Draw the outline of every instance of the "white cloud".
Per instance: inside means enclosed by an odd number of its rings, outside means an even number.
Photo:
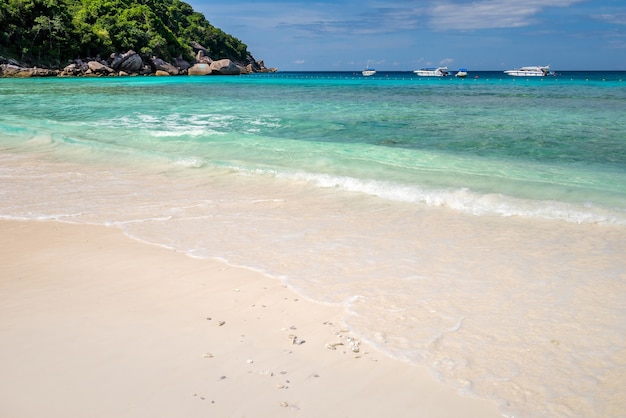
[[[274,30],[300,37],[312,37],[363,35],[393,33],[404,30],[414,30],[428,27],[439,31],[454,30],[469,30],[524,27],[536,23],[539,15],[548,8],[558,8],[567,7],[587,0],[525,0],[521,1],[505,0],[392,0],[384,1],[376,0],[368,4],[358,3],[354,0],[333,3],[321,2],[278,2],[274,0],[264,0],[256,1],[244,0],[244,2],[223,3],[218,6],[205,7],[207,12],[217,20],[227,19],[242,28],[253,28],[259,31],[269,31]],[[624,20],[624,15],[597,15],[602,19]],[[195,0],[193,2],[204,3],[208,0]],[[245,7],[246,13],[240,11]]]
[[[626,13],[622,13],[624,14],[600,14],[592,15],[593,18],[599,20],[609,23],[613,24],[626,25]]]
[[[435,5],[430,11],[431,18],[430,23],[431,27],[438,30],[469,30],[503,28],[514,28],[528,26],[536,22],[535,16],[548,7],[568,7],[583,0],[555,0],[548,2],[544,0],[527,0],[519,2],[515,2],[508,0],[483,0],[469,3],[460,3],[446,2]]]

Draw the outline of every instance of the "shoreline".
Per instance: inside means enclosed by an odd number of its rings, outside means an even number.
[[[392,359],[361,342],[355,353],[349,343],[356,339],[342,326],[343,307],[318,304],[301,298],[274,278],[212,260],[195,259],[179,252],[134,241],[115,228],[44,221],[0,220],[0,251],[2,274],[0,285],[0,359],[3,376],[0,382],[0,415],[15,417],[79,417],[83,416],[124,417],[184,416],[189,418],[210,416],[301,417],[417,417],[500,417],[494,402],[465,397],[435,381],[424,368]]]

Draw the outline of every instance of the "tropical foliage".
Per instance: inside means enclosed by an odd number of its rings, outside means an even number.
[[[194,53],[190,43],[195,41],[209,50],[214,59],[228,58],[237,62],[245,62],[250,55],[245,44],[236,38],[211,25],[204,15],[194,11],[190,5],[180,0],[0,0],[0,55],[41,66],[63,66],[70,60],[81,57],[108,56],[114,52],[125,52],[132,49],[144,56],[157,56],[167,61],[180,56],[191,61]]]

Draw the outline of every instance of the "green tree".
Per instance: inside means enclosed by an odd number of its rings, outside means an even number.
[[[35,18],[34,21],[33,32],[35,32],[35,38],[37,38],[42,32],[44,36],[47,35],[49,46],[49,51],[55,51],[55,53],[50,52],[53,58],[59,60],[61,56],[61,44],[66,38],[67,31],[62,19],[58,14],[51,17],[42,15]]]
[[[208,48],[214,59],[228,58],[244,63],[250,56],[246,45],[236,38],[212,26],[202,14],[194,11],[190,5],[180,0],[0,0],[0,54],[38,65],[54,64],[61,65],[75,57],[107,56],[113,52],[123,52],[132,49],[147,57],[153,55],[168,60],[181,56],[188,60],[193,60],[192,42],[197,42]]]

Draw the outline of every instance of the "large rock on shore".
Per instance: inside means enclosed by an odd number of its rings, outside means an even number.
[[[196,53],[195,59],[196,63],[203,63],[210,64],[214,61],[213,60],[209,55],[209,50],[200,44],[196,42],[192,42],[191,45],[192,47]]]
[[[5,77],[27,78],[34,77],[46,77],[57,76],[58,71],[54,70],[34,67],[35,68],[22,67],[17,65],[11,64],[0,64],[0,76]]]
[[[87,65],[89,69],[87,73],[101,75],[107,75],[111,74],[115,72],[115,70],[100,62],[96,61],[88,61]]]
[[[267,73],[268,72],[278,72],[277,68],[269,68],[265,67],[263,60],[256,61],[252,60],[246,67],[247,73],[263,72]]]
[[[214,61],[213,60],[208,54],[205,50],[199,50],[196,54],[195,61],[198,63],[205,63],[210,64]]]
[[[180,72],[178,68],[171,64],[157,57],[152,57],[151,62],[155,73],[159,71],[167,72],[170,75],[178,75]]]
[[[64,68],[63,69],[61,73],[62,76],[75,76],[80,75],[85,71],[81,63],[80,63],[75,62],[68,65]]]
[[[212,73],[212,71],[209,64],[205,63],[196,63],[187,70],[187,74],[190,75],[208,75]]]
[[[233,62],[229,59],[221,59],[223,60],[213,61],[210,65],[212,72],[212,74],[221,75],[241,75],[241,69]]]
[[[134,50],[130,50],[123,54],[115,53],[111,55],[110,60],[110,67],[117,71],[122,71],[126,73],[137,73],[143,70],[144,64],[142,59]]]
[[[179,69],[181,73],[186,73],[187,71],[191,66],[192,65],[181,57],[177,57],[179,58],[175,58],[175,64]]]

